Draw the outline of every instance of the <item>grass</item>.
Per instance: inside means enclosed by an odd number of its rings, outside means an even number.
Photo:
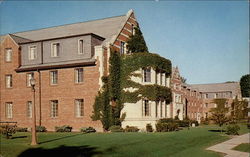
[[[1,154],[4,157],[37,157],[42,156],[79,157],[136,157],[140,156],[147,157],[200,157],[218,157],[222,155],[211,151],[204,150],[208,147],[231,138],[223,133],[212,131],[219,128],[215,126],[202,126],[197,128],[185,129],[177,132],[157,133],[94,133],[90,134],[74,133],[38,133],[39,145],[37,146],[30,146],[31,137],[31,133],[16,133],[13,138],[8,140],[1,137]],[[248,132],[247,128],[242,125],[241,134]]]
[[[249,152],[250,154],[250,143],[243,143],[233,148],[235,150],[236,150],[244,152]]]

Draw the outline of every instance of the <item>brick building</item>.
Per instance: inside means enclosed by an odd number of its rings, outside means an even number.
[[[93,121],[90,117],[92,114],[94,101],[98,91],[102,85],[101,77],[108,74],[108,59],[110,55],[110,46],[112,46],[119,52],[123,54],[127,53],[126,48],[126,42],[130,35],[134,32],[134,28],[138,25],[137,21],[132,10],[125,15],[97,20],[71,24],[41,29],[10,34],[1,36],[0,65],[0,74],[1,78],[0,83],[0,121],[17,121],[19,127],[29,127],[32,123],[32,93],[30,85],[30,79],[35,78],[36,82],[35,89],[36,91],[35,98],[37,121],[37,125],[43,125],[49,130],[54,130],[54,126],[68,125],[72,126],[75,131],[82,127],[92,126],[101,132],[102,126],[99,121]]]

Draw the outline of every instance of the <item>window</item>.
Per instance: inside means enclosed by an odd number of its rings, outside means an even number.
[[[60,44],[58,43],[53,43],[51,49],[51,57],[58,57],[59,56],[59,52]]]
[[[12,75],[7,75],[5,76],[6,80],[6,88],[12,88]]]
[[[75,70],[75,82],[78,83],[84,82],[83,81],[83,68],[78,68],[76,69]]]
[[[135,34],[134,27],[133,23],[131,26],[131,30],[133,32],[131,32],[133,36]]]
[[[83,40],[78,40],[78,54],[83,54],[84,53],[84,49]]]
[[[58,117],[58,100],[52,100],[50,101],[51,105],[51,117],[56,118],[54,117]]]
[[[151,68],[144,68],[143,70],[144,76],[143,74],[144,78],[144,82],[151,82]]]
[[[58,82],[58,72],[56,71],[50,71],[50,81],[51,85],[56,85]]]
[[[6,112],[5,115],[6,113],[6,118],[13,118],[13,106],[12,102],[7,102],[6,105]]]
[[[160,85],[163,85],[163,73],[160,73]]]
[[[144,116],[150,116],[149,103],[149,101],[148,100],[144,100]]]
[[[158,113],[159,101],[156,101],[155,113],[155,117],[158,117]]]
[[[208,98],[208,94],[205,94],[205,98]]]
[[[27,104],[27,116],[28,118],[32,118],[32,101],[28,101]]]
[[[37,50],[36,46],[30,46],[29,49],[29,60],[33,60],[37,58]]]
[[[120,54],[124,54],[125,52],[125,42],[121,41],[120,52]]]
[[[28,73],[27,76],[26,83],[27,81],[27,86],[30,87],[31,86],[30,81],[33,77],[34,79],[34,73]]]
[[[75,113],[76,117],[82,117],[84,114],[84,107],[83,104],[84,106],[83,102],[84,103],[83,99],[76,99],[75,102]]]
[[[163,114],[162,106],[163,102],[161,100],[160,103],[160,117],[164,116],[163,115],[162,112]]]
[[[12,50],[13,49],[9,48],[7,50],[6,48],[5,57],[5,61],[7,62],[11,62],[12,60]]]

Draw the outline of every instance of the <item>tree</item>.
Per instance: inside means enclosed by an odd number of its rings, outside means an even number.
[[[243,101],[238,100],[238,98],[236,97],[231,105],[232,108],[231,115],[233,118],[233,119],[238,120],[246,118],[248,114],[248,108],[247,110],[248,104],[249,103],[245,100],[241,100]]]
[[[143,52],[148,52],[148,49],[145,41],[141,31],[139,27],[135,27],[135,34],[129,37],[131,38],[127,41],[128,46],[127,44],[128,51],[132,53]]]
[[[242,97],[250,97],[250,74],[249,74],[242,76],[240,80],[240,84],[241,88]]]
[[[220,126],[221,128],[224,124],[229,121],[229,119],[227,115],[227,114],[229,110],[229,108],[225,107],[227,100],[228,99],[215,99],[214,98],[213,103],[217,104],[217,107],[211,109],[210,111],[211,115],[210,119],[214,121],[218,126],[219,124],[219,128]],[[222,128],[221,129],[222,132]]]
[[[94,120],[100,120],[103,126],[104,131],[105,130],[108,130],[111,125],[112,127],[113,122],[112,121],[112,109],[110,103],[109,91],[108,84],[108,79],[107,77],[103,77],[102,80],[104,84],[102,88],[102,92],[99,92],[95,99],[95,102],[93,106],[93,115],[90,117]]]

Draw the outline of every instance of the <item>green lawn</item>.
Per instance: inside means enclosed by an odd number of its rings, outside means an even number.
[[[38,136],[40,145],[33,147],[29,146],[31,139],[31,133],[16,133],[13,138],[8,140],[4,138],[1,138],[1,154],[5,157],[40,157],[38,156],[47,157],[51,156],[70,157],[184,157],[216,157],[221,155],[214,152],[205,150],[207,147],[231,138],[223,133],[215,131],[219,127],[213,126],[200,126],[202,127],[192,128],[189,130],[185,129],[177,132],[157,133],[94,133],[90,134],[74,133],[39,133]],[[248,132],[247,128],[244,126],[240,133],[244,133]]]
[[[242,144],[241,144],[233,148],[235,150],[241,151],[244,152],[249,152],[250,154],[250,143],[244,143]]]

